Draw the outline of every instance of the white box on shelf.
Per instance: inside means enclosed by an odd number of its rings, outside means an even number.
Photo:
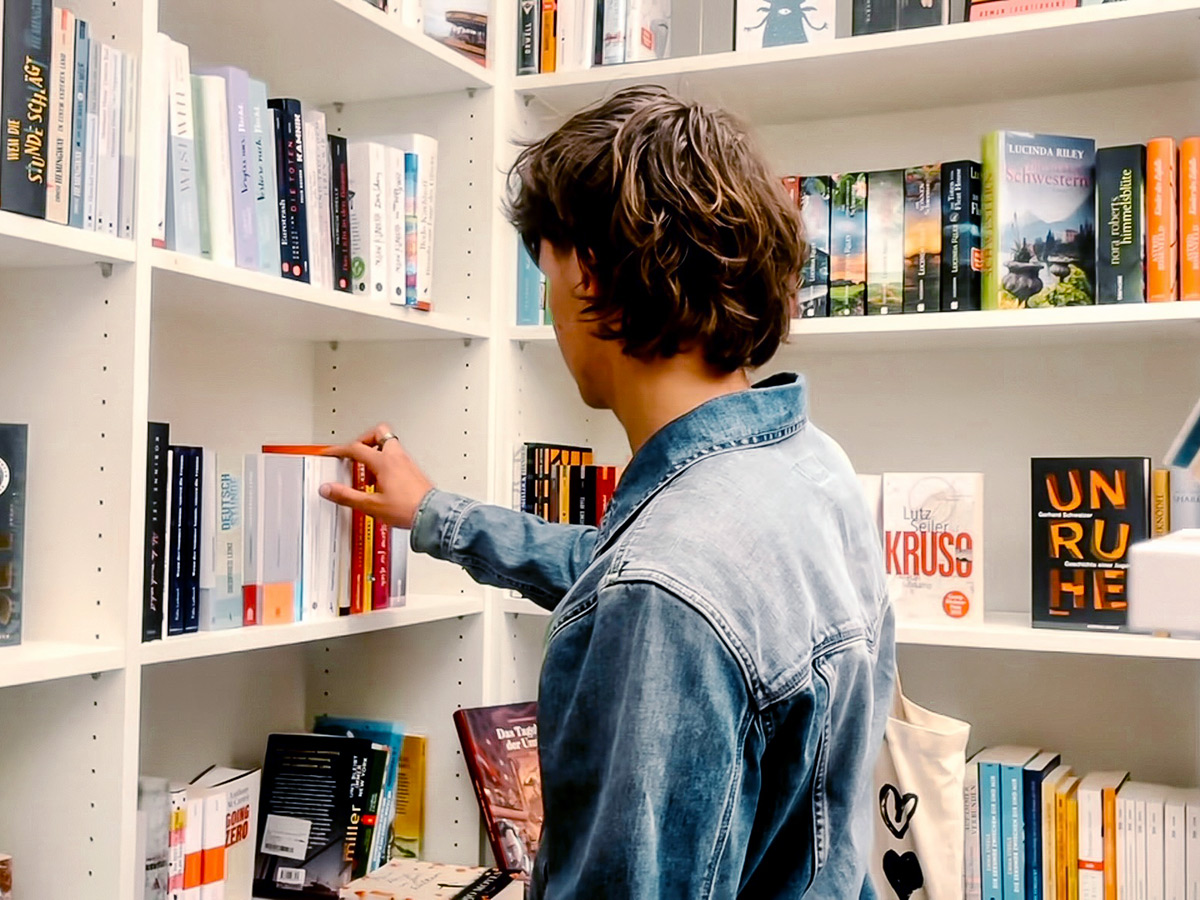
[[[1200,529],[1184,529],[1156,539],[1135,544],[1130,551],[1128,623],[1130,630],[1144,632],[1164,632],[1174,636],[1200,637]]]

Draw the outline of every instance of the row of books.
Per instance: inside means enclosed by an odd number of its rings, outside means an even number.
[[[28,426],[23,424],[0,424],[0,648],[19,645],[22,637],[25,523]]]
[[[577,71],[586,68],[669,57],[671,48],[671,0],[520,0],[518,10],[517,75]]]
[[[319,454],[324,447],[303,445],[267,445],[254,454],[219,453],[199,446],[171,445],[168,423],[150,423],[148,433],[143,608],[143,641],[201,631],[321,620],[404,605],[407,567],[407,534],[376,523],[371,517],[338,506],[319,496],[322,483],[339,482],[369,490],[366,467]]]
[[[456,0],[449,4],[442,0],[365,0],[374,7],[396,15],[404,27],[422,30],[426,34],[481,65],[487,64],[487,29],[489,0]]]
[[[800,317],[873,315],[1200,299],[1200,137],[1183,140],[1181,154],[1172,138],[1156,138],[1146,144],[1097,149],[1088,138],[999,131],[983,139],[983,164],[968,160],[883,171],[783,178],[784,186],[801,207],[805,238],[811,247],[794,313]]]
[[[327,133],[326,114],[293,98],[269,98],[266,84],[231,66],[190,70],[189,47],[159,33],[157,57],[164,76],[154,129],[165,166],[160,167],[155,197],[159,214],[152,240],[155,245],[245,269],[254,270],[398,305],[429,309],[432,303],[432,267],[437,141],[426,135],[406,134],[375,141],[358,141]]]
[[[964,790],[964,895],[967,900],[1087,900],[1131,900],[1193,897],[1200,891],[1200,791],[1130,781],[1127,771],[1102,771],[1079,776],[1054,753],[1030,747],[1002,746],[982,750],[967,762]]]
[[[621,472],[618,466],[593,465],[593,451],[586,447],[539,443],[526,443],[518,447],[514,460],[514,506],[521,511],[539,516],[549,522],[595,526],[599,525],[615,491]]]
[[[1118,0],[853,0],[853,35],[877,33],[965,21],[975,21],[1110,3]]]
[[[41,0],[7,0],[3,7],[3,58],[0,64],[0,111],[4,124],[4,153],[0,160],[0,209],[127,239],[133,238],[138,78],[138,57],[101,41],[86,21],[67,8],[54,7]]]
[[[1127,630],[1130,603],[1155,604],[1157,597],[1132,597],[1127,590],[1131,548],[1138,542],[1177,531],[1200,528],[1200,479],[1184,468],[1152,469],[1149,458],[1036,458],[1031,461],[1032,623],[1035,627]],[[898,615],[906,621],[957,621],[980,624],[984,616],[984,476],[977,473],[889,473],[858,477],[880,529],[890,594]]]
[[[385,865],[391,857],[414,859],[420,855],[423,832],[426,737],[408,733],[396,722],[319,716],[311,733],[269,735],[262,770],[211,767],[186,783],[145,776],[139,779],[138,831],[146,900],[228,897],[337,898],[340,887]]]

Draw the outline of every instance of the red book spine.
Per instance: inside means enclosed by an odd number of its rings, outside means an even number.
[[[363,565],[366,530],[366,514],[356,510],[352,514],[351,602],[350,614],[363,613],[365,588],[365,574]],[[365,465],[355,462],[353,472],[353,488],[358,491],[365,491],[367,482]]]
[[[390,605],[390,575],[391,527],[380,520],[374,519],[374,578],[372,596],[372,609],[387,609]]]

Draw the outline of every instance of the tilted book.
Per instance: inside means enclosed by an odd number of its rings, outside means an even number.
[[[23,608],[24,554],[27,462],[28,425],[20,424],[0,424],[0,648],[21,644]]]
[[[537,706],[535,701],[501,706],[456,710],[454,720],[497,865],[507,872],[529,877],[539,842],[543,818],[541,782],[537,736]]]
[[[1033,459],[1031,463],[1032,499],[1032,620],[1033,626],[1117,631],[1125,629],[1128,603],[1127,586],[1129,547],[1149,536],[1150,460],[1140,458],[1097,458]]]
[[[979,474],[933,473],[917,474],[884,473],[883,480],[883,524],[886,568],[897,615],[907,620],[982,622],[984,609],[983,572],[983,476]]]
[[[868,315],[885,315],[903,313],[905,257],[905,203],[903,170],[868,172],[867,225],[867,265],[866,310]]]
[[[168,122],[169,135],[168,142],[165,242],[168,249],[199,256],[201,251],[196,124],[189,66],[189,49],[185,44],[169,41],[169,57],[167,61],[167,74],[169,97]]]
[[[251,896],[258,825],[258,809],[261,780],[261,771],[257,769],[243,770],[217,766],[212,766],[195,777],[189,787],[223,795],[226,810],[223,825],[224,831],[225,871],[224,876],[225,894],[229,899]]]

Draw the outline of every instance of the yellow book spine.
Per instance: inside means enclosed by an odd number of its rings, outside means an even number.
[[[424,797],[426,738],[421,735],[405,735],[402,745],[396,796],[396,816],[394,821],[392,850],[394,857],[420,859],[422,851],[424,818]]]
[[[1170,514],[1170,473],[1168,469],[1155,469],[1153,473],[1152,490],[1152,536],[1159,537],[1167,534],[1171,531]]]
[[[1078,829],[1078,805],[1077,796],[1072,795],[1067,798],[1067,807],[1068,823],[1067,827],[1069,872],[1066,896],[1068,900],[1079,900],[1079,870],[1078,866],[1079,854]]]

